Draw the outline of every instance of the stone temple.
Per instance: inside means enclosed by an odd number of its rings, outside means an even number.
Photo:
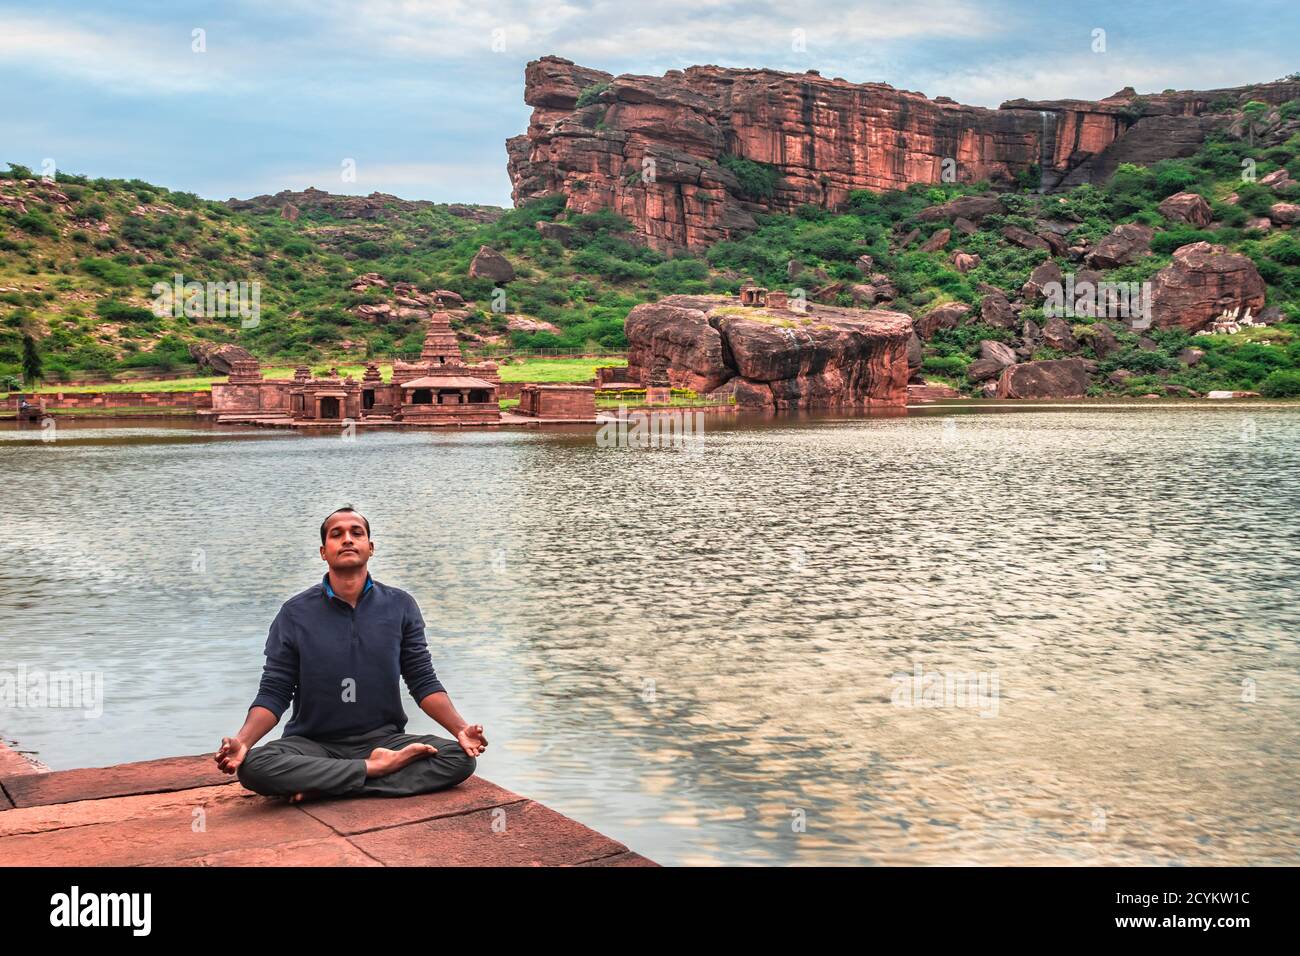
[[[338,426],[345,424],[423,426],[497,424],[501,419],[498,395],[500,377],[495,363],[465,364],[443,303],[432,313],[418,362],[394,361],[391,382],[383,383],[377,364],[369,363],[360,382],[334,373],[316,379],[306,366],[299,366],[292,379],[264,379],[257,359],[234,361],[228,382],[213,384],[213,412],[218,422],[248,422],[295,427]]]

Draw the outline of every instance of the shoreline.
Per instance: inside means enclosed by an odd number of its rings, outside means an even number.
[[[691,406],[627,406],[628,414],[647,412],[654,415],[700,412],[711,415],[730,414],[738,420],[748,417],[775,419],[783,417],[904,417],[912,410],[948,409],[974,411],[1097,410],[1171,409],[1178,410],[1196,409],[1261,410],[1300,409],[1300,399],[1233,398],[1215,399],[1102,397],[1073,399],[1021,399],[943,398],[909,401],[906,405],[870,408],[823,407],[796,409],[768,409],[713,405]],[[298,423],[287,419],[251,417],[220,421],[210,411],[178,406],[173,408],[140,408],[52,409],[45,413],[50,418],[65,421],[180,419],[217,425],[252,426],[303,432],[333,432],[342,427],[342,423]],[[614,409],[599,409],[595,419],[537,419],[504,410],[500,421],[491,423],[449,423],[351,422],[359,430],[467,430],[534,429],[546,426],[601,425],[618,420]],[[0,423],[20,422],[16,413],[0,413]],[[39,422],[30,422],[34,430],[41,428]]]
[[[474,775],[454,788],[402,798],[342,797],[295,803],[246,791],[234,775],[221,774],[208,753],[89,768],[53,770],[15,750],[0,737],[0,866],[87,867],[116,866],[512,866],[655,867],[659,865],[619,842],[537,802]]]

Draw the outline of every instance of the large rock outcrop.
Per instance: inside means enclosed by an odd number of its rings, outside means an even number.
[[[752,229],[754,211],[790,211],[806,203],[839,208],[854,189],[884,190],[941,181],[948,170],[960,181],[1008,184],[1038,166],[1046,185],[1101,181],[1121,162],[1149,162],[1193,153],[1211,130],[1226,124],[1228,113],[1211,113],[1211,105],[1259,100],[1276,104],[1300,96],[1300,82],[1282,82],[1237,89],[1139,96],[1129,88],[1101,101],[1011,101],[992,111],[875,83],[856,84],[818,74],[697,66],[660,76],[612,75],[548,55],[527,65],[524,100],[534,108],[527,133],[506,141],[515,204],[546,195],[564,194],[569,209],[581,213],[610,208],[632,221],[640,237],[654,248],[701,247]],[[720,162],[725,155],[774,166],[779,177],[770,195],[747,193],[735,174]]]
[[[209,342],[196,342],[189,346],[189,354],[199,366],[221,375],[230,375],[233,362],[253,360],[254,356],[241,346],[230,344],[221,344]]]
[[[671,384],[700,392],[734,395],[738,405],[775,409],[826,407],[903,406],[907,401],[908,346],[912,333],[912,320],[902,313],[810,304],[806,311],[744,306],[732,297],[675,295],[633,308],[625,323],[630,374],[643,381],[658,363],[666,363]]]
[[[1193,332],[1204,328],[1229,309],[1243,315],[1247,309],[1257,313],[1265,306],[1266,286],[1253,261],[1244,255],[1227,251],[1224,246],[1198,242],[1178,248],[1173,254],[1171,264],[1155,274],[1152,280],[1151,297],[1152,324],[1157,328],[1181,327]]]
[[[471,278],[482,278],[497,282],[511,282],[515,277],[515,271],[512,264],[505,256],[488,246],[482,244],[471,262],[468,273]]]
[[[1008,399],[1077,398],[1086,396],[1090,381],[1087,366],[1082,358],[1063,359],[1026,362],[1004,368],[997,384],[996,398]]]

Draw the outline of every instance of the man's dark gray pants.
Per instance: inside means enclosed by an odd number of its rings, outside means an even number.
[[[378,795],[383,796],[407,796],[437,791],[457,785],[475,772],[476,759],[465,752],[457,741],[432,735],[423,736],[399,733],[390,725],[364,734],[319,740],[298,736],[284,737],[250,749],[237,771],[238,779],[245,788],[262,795],[283,796],[304,793],[338,796]],[[375,748],[399,750],[412,743],[427,743],[438,749],[435,755],[418,758],[392,774],[374,778],[366,778],[365,760]]]

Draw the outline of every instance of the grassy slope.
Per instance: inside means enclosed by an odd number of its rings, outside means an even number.
[[[57,186],[73,199],[71,209],[40,201],[39,190],[28,190],[28,217],[0,207],[0,286],[21,290],[0,293],[0,375],[18,371],[23,331],[35,335],[48,368],[114,368],[187,362],[186,343],[198,339],[237,341],[265,359],[356,367],[360,355],[416,352],[424,330],[417,319],[375,327],[351,315],[353,305],[382,299],[348,291],[349,279],[366,271],[466,295],[474,308],[466,330],[481,334],[504,332],[505,317],[490,310],[492,282],[467,278],[468,262],[482,243],[509,256],[519,275],[507,288],[506,311],[552,321],[561,333],[511,334],[520,347],[622,347],[622,322],[631,306],[672,292],[733,292],[750,276],[775,289],[818,283],[787,277],[790,258],[847,283],[864,281],[853,262],[866,252],[899,290],[896,307],[915,316],[945,301],[980,302],[980,282],[1005,289],[1012,297],[1046,253],[1013,247],[998,232],[1005,224],[1029,228],[1045,214],[1077,223],[1069,240],[1102,238],[1117,223],[1139,221],[1156,227],[1155,255],[1105,276],[1112,281],[1145,281],[1167,262],[1176,246],[1206,238],[1251,256],[1267,281],[1269,304],[1283,307],[1288,321],[1267,331],[1194,340],[1209,355],[1191,370],[1174,357],[1190,340],[1184,332],[1155,333],[1156,351],[1138,350],[1135,335],[1121,331],[1122,351],[1102,364],[1102,374],[1122,367],[1140,374],[1126,391],[1140,392],[1161,381],[1207,388],[1257,389],[1274,371],[1300,376],[1300,244],[1289,229],[1264,233],[1243,229],[1245,222],[1285,196],[1239,180],[1242,158],[1255,159],[1259,177],[1283,165],[1300,179],[1300,136],[1270,143],[1265,129],[1257,146],[1233,139],[1213,140],[1192,160],[1164,162],[1150,169],[1124,167],[1108,186],[1043,196],[1031,191],[1007,194],[1008,215],[987,218],[973,236],[956,236],[936,254],[900,248],[899,237],[920,224],[923,238],[945,225],[916,223],[919,210],[981,186],[916,187],[887,194],[858,193],[839,214],[807,206],[794,216],[762,216],[758,230],[740,241],[719,243],[697,257],[668,258],[627,242],[627,224],[609,212],[567,219],[574,231],[569,249],[538,234],[536,221],[561,217],[562,198],[543,200],[480,226],[437,207],[367,222],[341,221],[315,213],[291,223],[274,214],[242,212],[143,183],[62,178]],[[157,318],[147,311],[152,283],[180,271],[189,279],[262,281],[262,324],[242,331],[237,320]],[[967,387],[964,372],[984,338],[1008,340],[1013,333],[976,324],[937,333],[927,344],[925,367],[930,377]],[[1206,195],[1222,228],[1200,232],[1168,222],[1155,210],[1161,198],[1185,188]],[[949,262],[956,248],[982,256],[980,267],[963,277]],[[544,372],[507,366],[502,376],[540,378]],[[1283,109],[1283,122],[1300,108],[1295,102]],[[557,365],[550,380],[572,377]],[[1042,321],[1041,311],[1030,308],[1022,315]],[[1067,273],[1079,266],[1060,259]],[[1223,202],[1234,191],[1240,204]]]

